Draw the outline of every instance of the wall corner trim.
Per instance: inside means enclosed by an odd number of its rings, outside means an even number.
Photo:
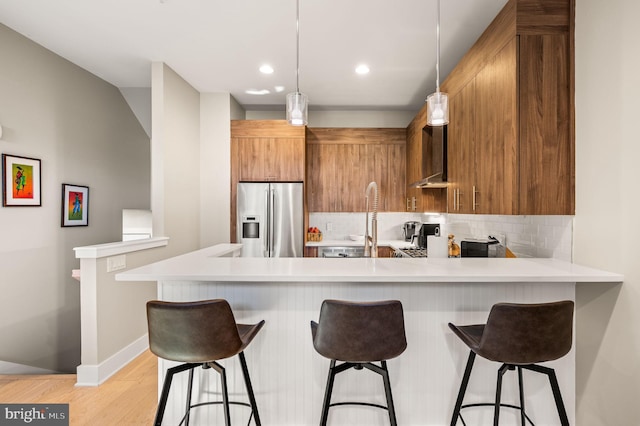
[[[101,363],[96,365],[79,365],[77,368],[77,378],[76,387],[94,387],[100,385],[117,372],[124,367],[134,359],[148,349],[148,335],[145,334]]]

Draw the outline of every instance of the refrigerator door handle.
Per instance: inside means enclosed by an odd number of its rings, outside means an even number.
[[[271,236],[270,221],[270,211],[271,213],[270,204],[270,190],[267,188],[265,191],[265,216],[264,214],[265,220],[265,238],[263,239],[264,243],[264,257],[270,257],[270,240]]]
[[[275,237],[277,229],[275,229],[276,203],[275,198],[276,194],[274,189],[270,189],[270,202],[269,206],[270,214],[269,227],[270,231],[269,246],[269,251],[270,251],[269,255],[271,258],[274,254],[275,246],[274,248],[275,242]]]

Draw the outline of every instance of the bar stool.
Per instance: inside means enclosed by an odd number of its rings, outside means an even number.
[[[174,374],[189,370],[189,374],[186,407],[186,412],[180,423],[189,424],[190,409],[209,404],[223,404],[224,409],[225,425],[230,426],[229,404],[233,404],[251,407],[250,423],[252,415],[257,426],[261,424],[245,358],[243,352],[265,323],[264,319],[255,325],[236,324],[234,316],[228,302],[222,299],[191,302],[176,302],[148,301],[147,306],[147,314],[150,349],[157,356],[165,359],[185,363],[167,370],[155,418],[154,425],[161,426]],[[222,400],[191,405],[191,399],[194,369],[200,366],[204,369],[213,368],[221,377]],[[234,356],[238,354],[250,403],[229,402],[225,368],[215,361]]]
[[[318,323],[311,321],[311,329],[314,348],[321,355],[331,360],[324,400],[320,425],[326,425],[330,407],[342,405],[359,405],[375,407],[388,410],[391,426],[397,424],[386,360],[394,358],[403,353],[407,346],[402,305],[400,301],[357,302],[326,300],[322,303]],[[365,368],[382,376],[385,390],[387,406],[363,402],[346,402],[330,403],[335,375],[352,368],[359,370]],[[380,365],[372,363],[380,361]],[[343,362],[336,366],[337,361]]]
[[[498,425],[501,405],[520,410],[521,424],[525,425],[525,420],[534,425],[525,411],[522,378],[522,369],[546,374],[549,379],[560,421],[563,426],[569,425],[568,419],[554,369],[535,364],[561,358],[568,353],[572,345],[572,336],[574,301],[560,301],[550,303],[528,304],[500,303],[493,305],[485,325],[458,326],[448,323],[451,330],[470,348],[470,352],[451,421],[451,426],[455,425],[459,417],[465,423],[459,411],[464,408],[478,406],[494,406],[494,425]],[[502,364],[498,371],[495,403],[462,404],[476,355]],[[506,370],[518,370],[520,406],[501,404],[501,394],[502,378]]]

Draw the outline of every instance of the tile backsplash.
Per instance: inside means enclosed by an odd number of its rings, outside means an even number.
[[[442,214],[438,215],[411,213],[378,213],[378,239],[383,240],[398,240],[403,238],[402,226],[405,221],[416,221],[442,224],[442,235],[453,233],[457,242],[465,238],[485,238],[490,234],[505,242],[507,247],[519,257],[555,258],[568,261],[572,261],[573,216],[527,216]],[[322,231],[325,240],[339,240],[348,239],[350,235],[363,235],[365,231],[365,213],[309,213],[309,226],[316,226]]]

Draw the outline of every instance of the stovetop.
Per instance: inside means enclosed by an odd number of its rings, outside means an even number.
[[[396,251],[396,257],[407,257],[426,258],[427,256],[427,249],[423,248],[401,248]]]

